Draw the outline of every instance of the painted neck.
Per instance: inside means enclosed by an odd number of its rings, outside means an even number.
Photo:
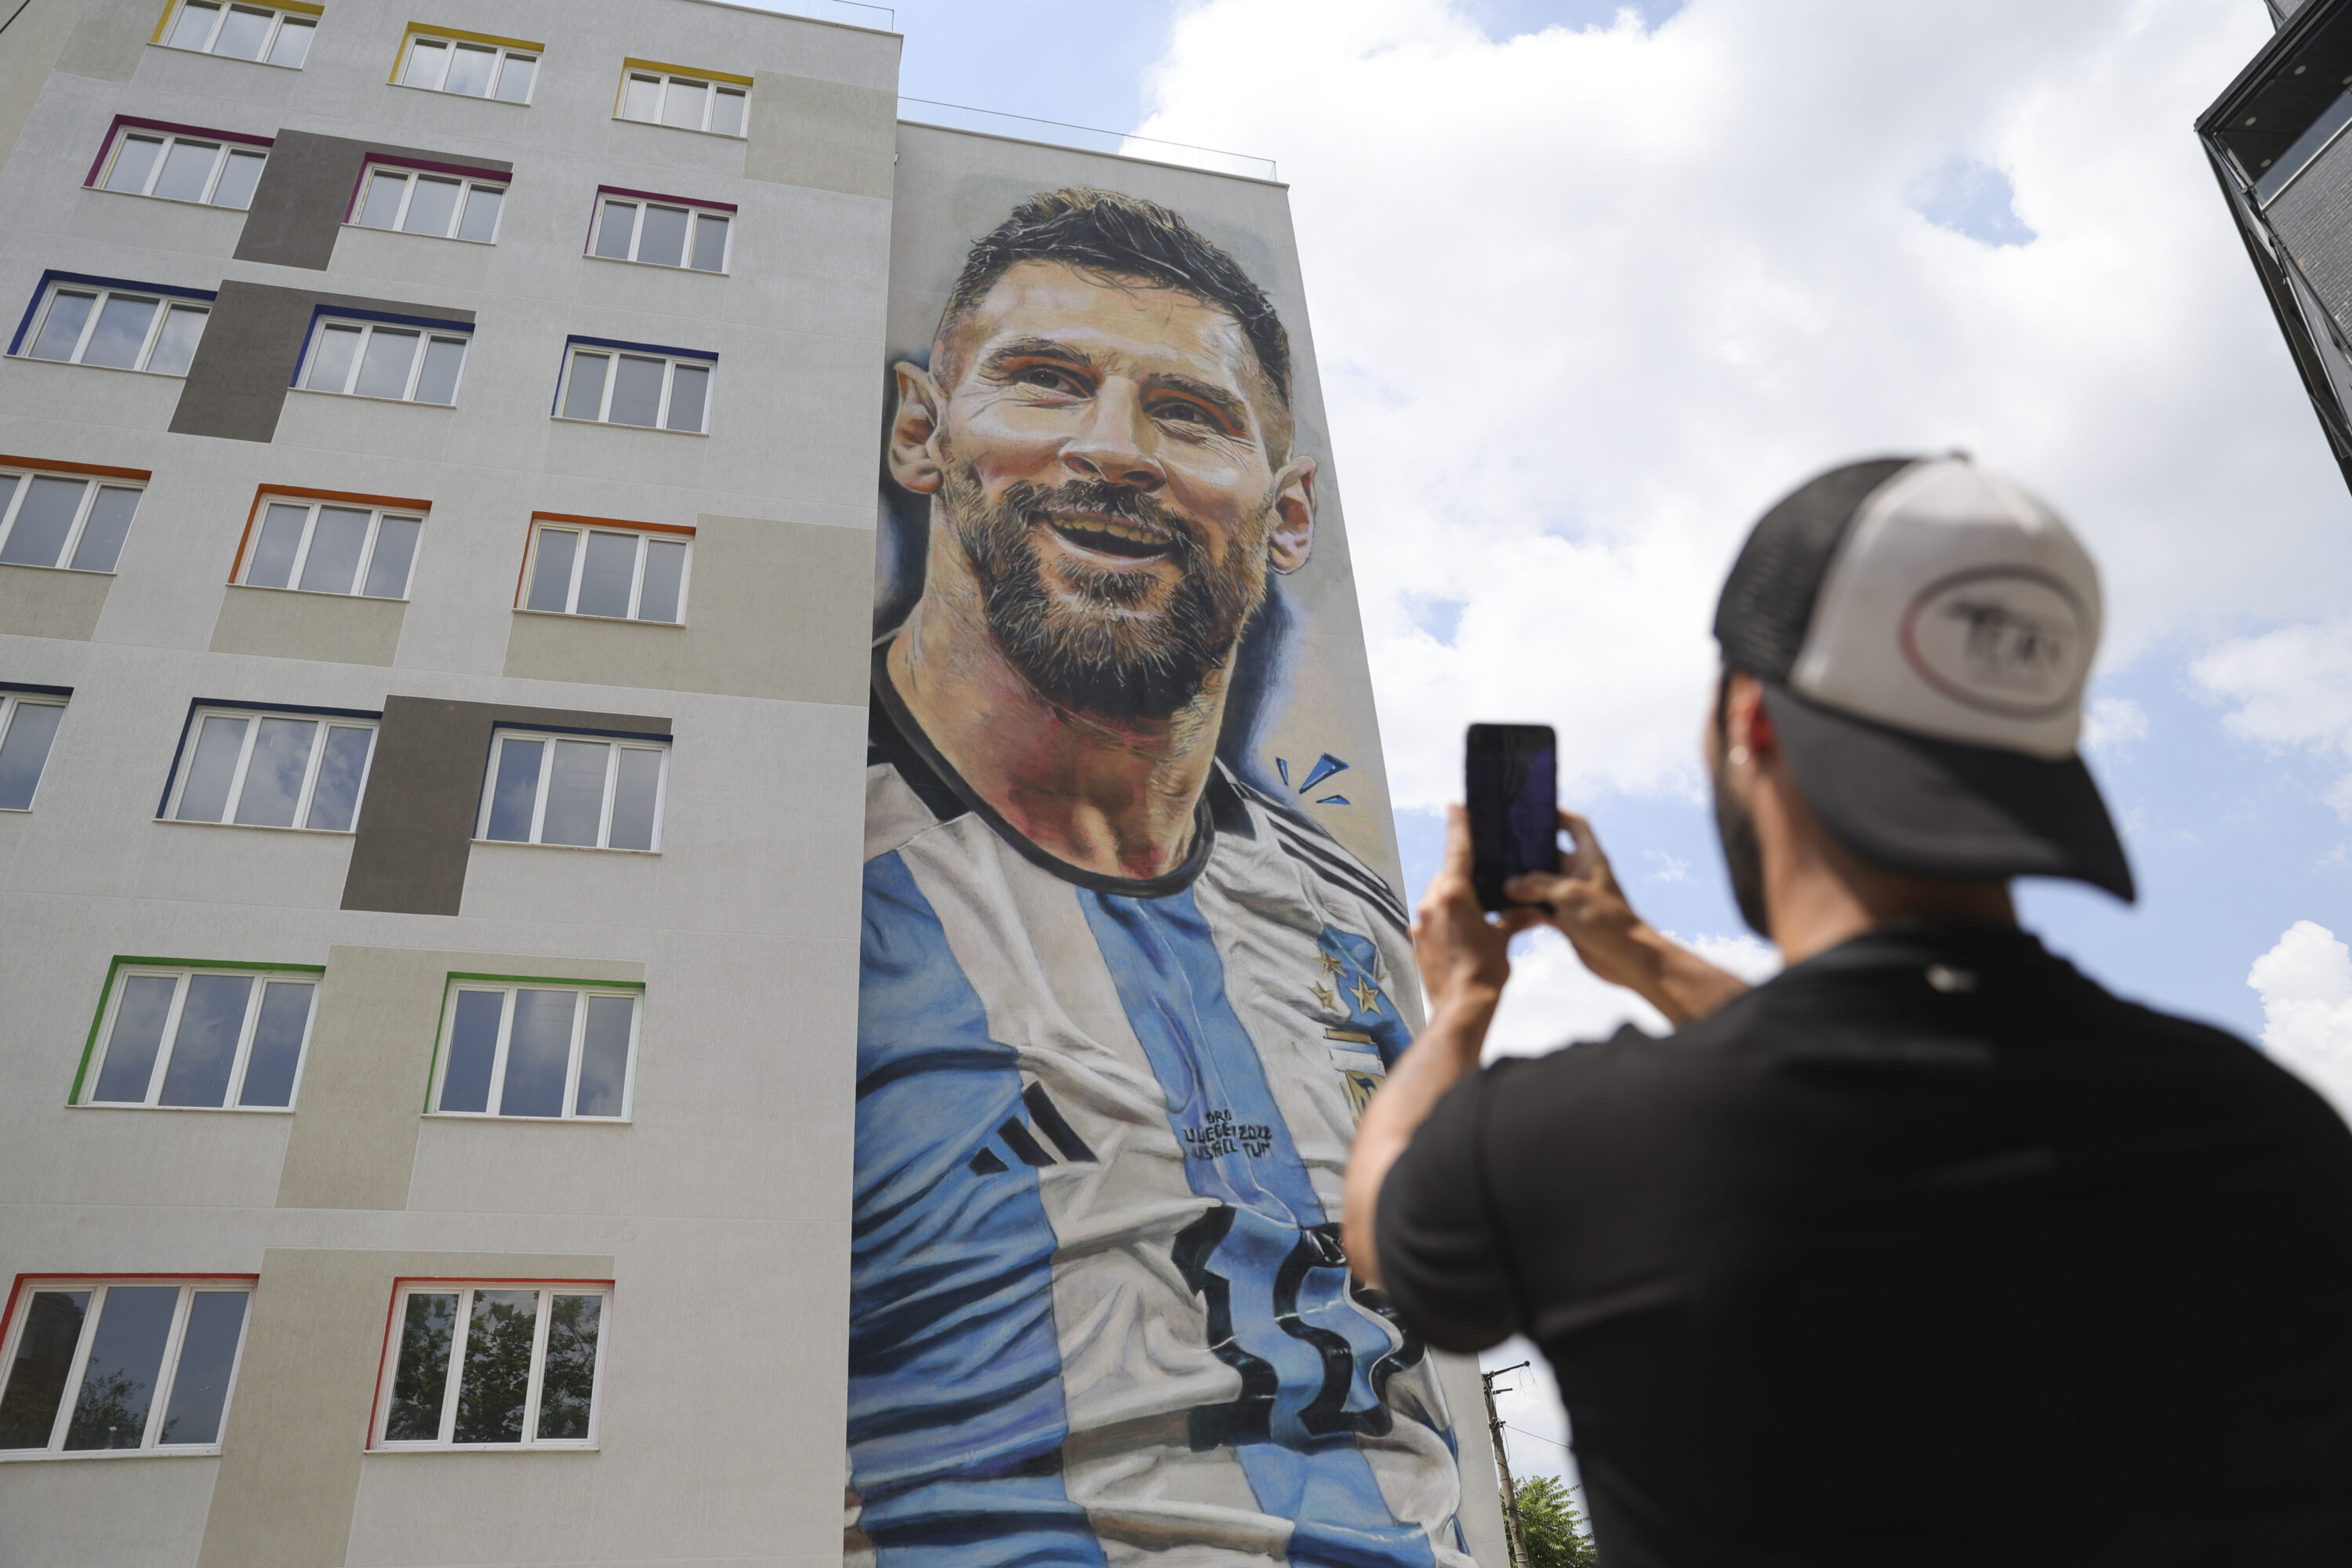
[[[1087,871],[1124,879],[1155,879],[1181,867],[1192,849],[1195,808],[1211,776],[1227,694],[1231,658],[1210,676],[1199,698],[1168,721],[1115,722],[1053,705],[1007,662],[989,635],[978,594],[965,574],[934,572],[925,594],[889,646],[887,677],[922,731],[967,784],[1016,831],[1055,858]]]

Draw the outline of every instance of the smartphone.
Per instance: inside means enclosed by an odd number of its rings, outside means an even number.
[[[1469,726],[1466,745],[1466,802],[1474,850],[1474,882],[1483,907],[1492,911],[1512,907],[1502,888],[1509,879],[1528,871],[1556,872],[1558,864],[1556,736],[1548,725],[1481,723]]]

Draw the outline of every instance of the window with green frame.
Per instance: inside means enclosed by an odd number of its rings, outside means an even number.
[[[292,1108],[317,1010],[322,966],[117,956],[112,962],[68,1100],[77,1106],[283,1111]]]

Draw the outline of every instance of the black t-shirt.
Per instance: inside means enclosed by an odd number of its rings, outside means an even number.
[[[1437,1346],[1468,1352],[1523,1331],[1550,1359],[1568,1407],[1599,1551],[1609,1568],[1830,1568],[2352,1564],[2352,1133],[2319,1097],[2233,1037],[2121,1002],[2014,930],[1948,924],[1884,928],[1812,958],[1665,1040],[1635,1032],[1472,1074],[1444,1099],[1386,1179],[1378,1210],[1378,1258],[1395,1306]]]

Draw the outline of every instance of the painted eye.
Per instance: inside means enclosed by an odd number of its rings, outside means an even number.
[[[1069,372],[1055,366],[1038,365],[1018,372],[1014,378],[1016,384],[1027,384],[1052,391],[1072,394],[1081,393],[1084,389]]]
[[[1213,422],[1203,409],[1198,405],[1188,402],[1174,402],[1161,405],[1159,414],[1162,419],[1196,424],[1205,426],[1212,426]]]

